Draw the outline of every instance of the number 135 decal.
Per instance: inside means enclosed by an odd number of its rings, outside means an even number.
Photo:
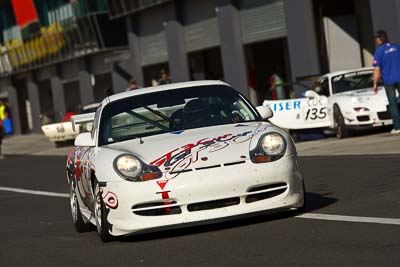
[[[327,116],[327,108],[325,107],[322,107],[318,108],[312,108],[308,109],[306,113],[305,120],[310,120],[325,119]]]

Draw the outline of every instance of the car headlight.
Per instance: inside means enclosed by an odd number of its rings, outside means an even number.
[[[118,157],[117,157],[115,161],[115,167],[118,172],[123,176],[125,177],[132,178],[138,176],[142,171],[142,166],[141,162],[137,158],[132,155],[122,155]]]
[[[275,161],[283,157],[286,151],[287,145],[285,138],[280,134],[275,132],[271,132],[266,134],[261,137],[257,146],[254,150],[250,151],[250,157],[253,162],[256,163],[270,162]]]
[[[276,133],[272,133],[264,136],[261,141],[261,146],[264,151],[267,155],[275,156],[276,155],[282,154],[285,148],[285,142],[282,136]]]
[[[145,181],[155,179],[162,177],[162,173],[157,166],[149,166],[144,163],[136,157],[132,155],[128,154],[124,154],[117,157],[114,161],[114,168],[119,175],[124,179],[130,181],[136,182],[141,181]]]

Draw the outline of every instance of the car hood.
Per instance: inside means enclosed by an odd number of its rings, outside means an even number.
[[[385,91],[383,88],[379,88],[378,92],[374,93],[371,88],[366,88],[368,89],[363,89],[336,94],[335,96],[337,97],[344,98],[350,98],[351,103],[352,103],[356,106],[362,105],[363,106],[382,104],[383,105],[387,105],[388,103]]]
[[[169,172],[189,168],[202,168],[224,164],[234,164],[238,162],[244,161],[249,158],[249,149],[254,148],[258,141],[260,135],[273,129],[276,131],[282,131],[268,123],[252,122],[240,124],[209,127],[175,132],[126,141],[101,147],[101,150],[107,150],[113,154],[129,153],[135,155],[148,164],[158,166],[162,172]],[[252,142],[253,138],[256,141]]]

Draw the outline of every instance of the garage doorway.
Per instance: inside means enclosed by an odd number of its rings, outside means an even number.
[[[188,54],[189,67],[190,71],[191,80],[224,80],[222,61],[221,56],[221,52],[219,47],[212,48],[194,52]]]
[[[97,102],[101,102],[104,98],[110,94],[113,94],[112,85],[112,77],[110,73],[106,73],[102,74],[98,74],[94,76],[95,82],[94,87],[93,85],[94,97],[94,101]]]
[[[157,85],[159,80],[161,79],[161,72],[163,71],[167,71],[165,72],[169,73],[169,69],[168,62],[163,62],[165,63],[161,63],[143,67],[144,83],[146,88],[147,87]]]
[[[77,113],[79,112],[79,108],[81,104],[80,94],[79,83],[78,81],[70,81],[72,82],[67,82],[63,84],[64,90],[66,109],[67,112],[72,112]]]
[[[37,84],[38,89],[39,93],[40,109],[41,114],[40,115],[42,125],[49,124],[55,122],[55,113],[52,95],[51,85],[50,80],[46,80],[44,81],[38,81]]]
[[[270,90],[270,77],[274,74],[278,74],[284,83],[288,83],[290,80],[290,67],[288,53],[287,42],[287,38],[279,38],[277,39],[254,43],[245,45],[246,62],[248,69],[248,74],[249,82],[254,88],[258,96],[259,105],[266,99],[272,99],[273,96]],[[285,87],[285,94],[286,98],[290,95],[290,91]]]
[[[21,78],[23,79],[15,79],[13,82],[15,89],[16,87],[17,93],[18,103],[18,107],[9,107],[12,108],[18,108],[20,116],[21,131],[23,134],[28,133],[31,131],[32,127],[32,120],[31,115],[32,117],[31,111],[27,88],[27,82],[25,78]]]

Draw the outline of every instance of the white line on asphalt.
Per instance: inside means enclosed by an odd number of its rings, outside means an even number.
[[[388,224],[396,225],[400,225],[400,219],[390,218],[365,217],[350,216],[338,215],[320,214],[314,213],[306,213],[295,217],[299,218],[310,219],[326,220],[333,221],[358,222],[367,223]]]
[[[49,192],[45,191],[31,190],[17,188],[5,187],[1,187],[0,185],[0,191],[5,191],[12,192],[29,194],[46,196],[59,197],[68,198],[69,196],[69,194],[63,193],[59,193]]]
[[[400,225],[400,219],[390,218],[365,217],[352,216],[336,215],[325,214],[310,213],[307,213],[296,216],[297,218],[322,220],[351,222],[368,223],[387,224],[396,225]],[[21,189],[20,188],[2,187],[0,185],[0,191],[4,191],[20,193],[38,195],[55,197],[59,197],[68,198],[70,194],[62,193],[57,193],[44,191]]]

